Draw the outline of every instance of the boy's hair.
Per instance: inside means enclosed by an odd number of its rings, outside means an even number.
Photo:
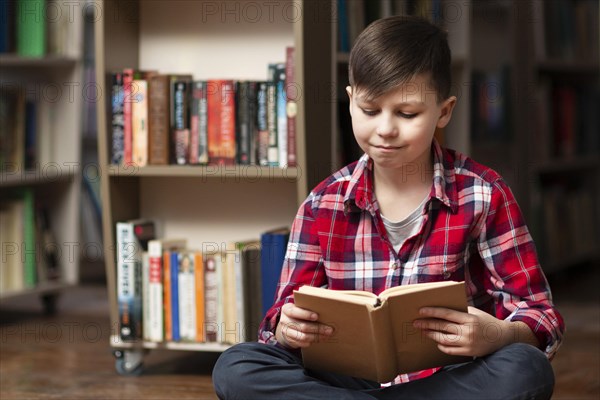
[[[376,98],[408,81],[419,74],[430,73],[431,83],[436,92],[438,103],[448,98],[450,94],[451,78],[451,54],[447,39],[447,33],[423,18],[412,16],[393,16],[374,21],[359,35],[351,51],[349,61],[349,80],[352,87],[364,91],[366,98]]]

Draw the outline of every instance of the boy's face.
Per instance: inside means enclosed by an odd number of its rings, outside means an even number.
[[[457,98],[451,97],[438,104],[436,92],[430,84],[428,75],[418,75],[409,82],[374,99],[368,99],[363,96],[360,89],[355,87],[346,87],[350,100],[350,110],[354,135],[359,145],[373,160],[376,166],[380,168],[401,168],[410,163],[416,163],[418,168],[424,163],[431,164],[430,149],[436,127],[441,128],[445,127],[449,121]]]

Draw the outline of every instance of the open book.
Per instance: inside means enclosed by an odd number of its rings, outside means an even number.
[[[413,320],[421,318],[418,312],[421,307],[430,306],[439,306],[467,312],[467,305],[464,282],[447,281],[400,286],[387,289],[378,296],[372,293],[363,291],[338,291],[308,286],[304,286],[294,292],[295,305],[318,313],[320,322],[334,327],[334,334],[325,341],[314,343],[302,350],[304,365],[307,369],[323,370],[362,378],[380,382],[389,382],[401,373],[411,372],[466,361],[471,358],[456,356],[451,356],[441,352],[434,341],[423,335],[421,331],[413,326]]]

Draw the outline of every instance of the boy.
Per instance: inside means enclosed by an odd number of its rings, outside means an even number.
[[[226,351],[219,359],[212,375],[218,396],[225,399],[368,399],[441,398],[445,399],[550,398],[555,380],[549,360],[558,349],[564,327],[560,314],[554,309],[548,284],[539,265],[533,243],[510,189],[498,174],[459,153],[441,148],[434,138],[435,129],[447,126],[457,99],[450,95],[450,52],[445,33],[425,20],[413,17],[391,17],[376,21],[365,29],[357,39],[350,56],[348,91],[354,136],[365,154],[359,161],[341,169],[315,188],[300,208],[293,225],[275,304],[267,314],[260,329],[260,343],[242,343]],[[475,357],[471,362],[400,375],[389,385],[303,368],[299,350],[332,335],[333,328],[316,322],[316,313],[294,306],[293,290],[303,285],[322,286],[338,290],[367,290],[377,294],[390,286],[444,280],[465,281],[470,306],[468,314],[443,308],[424,308],[414,325],[435,341],[442,352]]]

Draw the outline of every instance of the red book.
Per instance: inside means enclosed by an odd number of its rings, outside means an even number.
[[[124,135],[124,150],[123,161],[124,165],[130,165],[132,162],[132,104],[135,98],[134,93],[132,93],[132,84],[134,75],[134,71],[130,67],[123,70],[123,88],[124,100],[123,109],[124,125],[123,129]]]
[[[210,80],[207,86],[208,120],[208,141],[209,163],[220,165],[234,165],[236,152],[235,133],[235,93],[233,81],[229,80]]]

